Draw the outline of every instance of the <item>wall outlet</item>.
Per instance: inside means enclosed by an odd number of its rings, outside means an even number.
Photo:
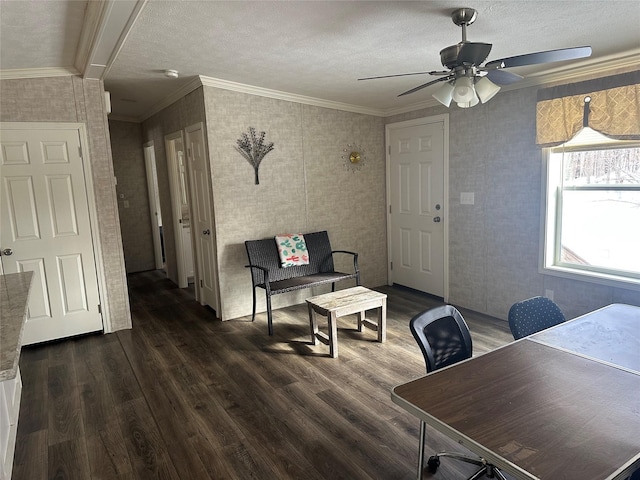
[[[554,291],[546,288],[544,296],[551,300],[554,300]]]
[[[475,196],[474,192],[461,192],[460,197],[460,203],[463,205],[473,205],[475,202]]]

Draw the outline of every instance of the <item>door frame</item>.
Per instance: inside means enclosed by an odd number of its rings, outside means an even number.
[[[157,165],[155,157],[155,151],[154,142],[150,141],[143,145],[143,151],[145,162],[148,193],[149,200],[150,220],[152,227],[152,235],[154,250],[155,268],[159,270],[164,267],[163,260],[162,244],[158,228],[156,212],[160,212],[161,219],[162,217],[161,208],[160,204],[155,201],[158,194],[157,171]]]
[[[173,227],[176,256],[178,288],[186,288],[188,285],[188,278],[183,240],[182,211],[180,184],[180,173],[174,146],[174,142],[179,139],[182,143],[183,151],[185,145],[183,131],[179,130],[164,136],[165,144],[165,155],[166,155],[170,187],[170,196],[173,216],[172,227]],[[190,209],[188,178],[185,187],[188,190],[184,192],[188,200]]]
[[[0,122],[0,130],[74,130],[78,132],[85,184],[85,190],[88,206],[92,245],[97,277],[97,285],[104,333],[109,333],[113,331],[111,320],[111,315],[106,286],[107,284],[103,259],[96,200],[92,171],[87,127],[85,123],[62,123],[40,122]]]
[[[410,120],[386,124],[385,127],[385,144],[386,166],[387,232],[388,260],[387,269],[387,284],[392,286],[392,273],[391,268],[392,248],[391,215],[390,211],[391,205],[391,186],[390,182],[391,168],[390,139],[391,131],[408,127],[437,123],[443,123],[443,201],[444,205],[443,212],[444,223],[443,227],[444,245],[443,251],[444,261],[444,270],[443,274],[444,282],[444,301],[448,303],[449,291],[449,206],[450,201],[449,194],[449,114],[437,115]]]
[[[212,259],[214,263],[212,266],[213,280],[215,287],[215,305],[210,305],[216,312],[219,317],[221,317],[221,305],[219,283],[216,234],[215,229],[215,217],[213,209],[213,189],[210,166],[207,153],[208,148],[206,130],[203,122],[198,122],[185,128],[185,141],[187,152],[187,159],[186,166],[189,182],[189,203],[192,226],[193,227],[193,222],[196,217],[194,210],[194,203],[191,198],[194,191],[191,184],[193,177],[191,170],[192,159],[193,159],[189,140],[191,135],[200,129],[203,140],[203,146],[205,150],[205,160],[207,175],[207,179],[209,183],[209,200],[212,210],[212,225],[211,225],[214,254]],[[203,257],[200,248],[200,244],[196,239],[196,235],[200,234],[192,227],[191,232],[192,243],[194,244],[194,262],[195,284],[196,284],[195,293],[196,300],[202,305],[205,304],[202,298],[200,283],[200,263]]]

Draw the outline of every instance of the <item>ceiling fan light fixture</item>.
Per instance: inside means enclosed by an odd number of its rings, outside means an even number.
[[[474,87],[472,78],[464,76],[456,79],[454,83],[453,97],[453,101],[457,103],[470,103],[472,99],[477,98]]]
[[[500,91],[501,87],[497,85],[485,76],[481,78],[476,82],[475,87],[476,92],[479,98],[482,103],[486,103],[492,98]]]
[[[469,108],[474,106],[478,104],[479,103],[479,99],[477,95],[473,95],[475,96],[468,102],[457,102],[458,107],[463,108]]]
[[[445,82],[432,96],[439,102],[444,106],[449,107],[453,98],[454,86],[453,82]]]

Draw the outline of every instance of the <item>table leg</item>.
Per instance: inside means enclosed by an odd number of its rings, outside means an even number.
[[[386,341],[386,298],[383,298],[381,307],[379,307],[378,312],[378,341],[382,343]]]
[[[366,317],[365,316],[366,311],[362,311],[357,313],[357,327],[359,332],[362,332],[364,329],[364,321]]]
[[[338,358],[337,329],[337,320],[335,312],[329,312],[328,316],[328,327],[330,347],[330,356],[333,358]]]
[[[425,422],[421,421],[420,424],[419,442],[418,463],[417,480],[421,480],[423,472],[424,466],[424,453],[426,434],[426,426]]]
[[[311,304],[308,302],[308,307],[310,327],[311,341],[312,345],[318,345],[318,340],[315,334],[318,332],[318,328],[316,316]]]

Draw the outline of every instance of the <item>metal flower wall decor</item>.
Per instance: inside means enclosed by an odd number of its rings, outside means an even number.
[[[274,149],[274,142],[265,142],[266,133],[263,131],[257,136],[255,128],[249,126],[248,133],[242,133],[240,138],[237,141],[236,150],[253,166],[255,174],[255,184],[258,185],[259,183],[258,169],[261,162],[268,153]]]

